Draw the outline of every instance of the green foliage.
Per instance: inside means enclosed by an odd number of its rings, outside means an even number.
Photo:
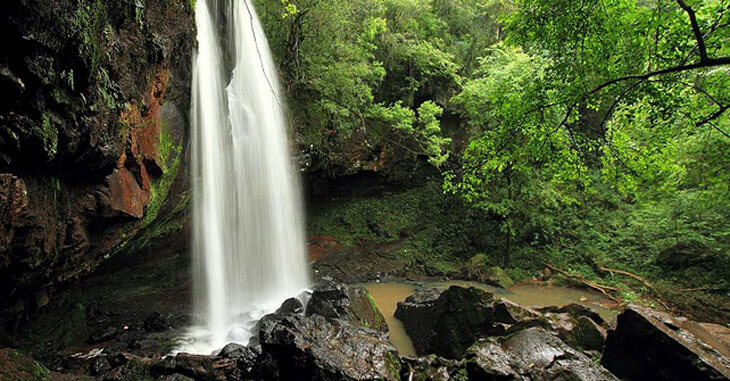
[[[723,112],[730,103],[730,65],[714,65],[686,70],[661,70],[730,56],[730,9],[726,1],[685,1],[693,10],[706,49],[701,50],[686,11],[673,1],[598,0],[590,3],[559,0],[360,0],[344,2],[332,0],[257,0],[290,99],[299,140],[327,163],[351,138],[428,159],[444,175],[440,195],[433,184],[393,195],[336,201],[322,210],[315,210],[310,228],[315,234],[330,234],[351,244],[358,239],[396,242],[401,231],[419,227],[401,254],[429,258],[434,268],[448,255],[465,256],[486,250],[489,264],[497,263],[490,253],[501,252],[515,266],[507,271],[526,279],[548,261],[602,283],[617,285],[630,300],[642,293],[632,281],[608,276],[596,270],[600,264],[696,287],[710,284],[727,288],[730,277],[730,207],[730,118]],[[664,259],[688,256],[688,266],[668,268]]]
[[[438,121],[448,100],[458,89],[462,80],[463,64],[471,65],[480,50],[496,39],[497,28],[496,17],[502,10],[494,1],[478,0],[462,0],[457,2],[402,0],[361,0],[344,2],[332,0],[258,0],[257,6],[281,69],[294,114],[295,126],[303,143],[327,157],[335,146],[342,145],[356,132],[370,141],[403,149],[417,157],[425,157],[436,166],[442,165],[449,156],[445,150],[451,141],[442,134]],[[469,35],[453,35],[447,23],[450,19],[461,24],[454,32],[469,31]],[[489,21],[487,29],[476,23]]]

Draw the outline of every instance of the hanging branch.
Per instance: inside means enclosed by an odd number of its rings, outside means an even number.
[[[691,64],[682,64],[640,74],[627,75],[604,82],[586,93],[568,107],[563,119],[554,130],[550,131],[545,138],[545,140],[562,128],[567,127],[567,123],[571,115],[578,106],[586,101],[589,97],[598,93],[606,88],[619,83],[635,80],[641,82],[654,77],[706,68],[730,65],[730,57],[718,57],[712,58],[708,56],[704,37],[699,27],[694,10],[682,0],[677,0],[678,4],[689,17],[693,35],[697,43],[696,48],[699,55],[699,61]],[[718,118],[729,108],[721,106],[720,110],[699,122],[697,126],[707,124],[713,120]],[[724,135],[730,137],[728,134],[713,125],[713,127]]]

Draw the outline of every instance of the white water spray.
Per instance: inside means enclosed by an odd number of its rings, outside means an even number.
[[[194,59],[192,102],[193,263],[194,299],[196,312],[206,323],[192,330],[189,343],[181,350],[198,353],[209,353],[231,342],[246,343],[251,335],[249,330],[262,315],[273,311],[287,298],[296,295],[309,285],[299,185],[289,158],[284,111],[279,98],[280,90],[275,66],[253,6],[248,0],[197,0],[195,13],[198,31],[198,51]]]

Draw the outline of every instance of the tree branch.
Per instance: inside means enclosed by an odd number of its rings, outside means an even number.
[[[677,2],[682,9],[686,12],[690,20],[692,30],[696,40],[700,56],[700,61],[704,61],[708,59],[706,48],[703,36],[699,27],[694,10],[689,6],[685,4],[683,0],[677,0]]]
[[[604,89],[605,88],[614,84],[630,80],[645,80],[657,76],[669,74],[678,72],[694,70],[702,68],[713,67],[717,66],[730,65],[730,57],[720,57],[718,58],[709,58],[693,64],[675,66],[642,74],[630,75],[618,78],[605,82],[592,90],[585,96],[594,94]]]

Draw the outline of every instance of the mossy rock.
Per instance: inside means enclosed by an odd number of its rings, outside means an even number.
[[[30,357],[16,350],[10,349],[0,349],[0,380],[6,381],[45,380],[91,380],[92,378],[83,376],[69,375],[65,375],[52,372],[44,366]]]
[[[485,282],[499,287],[506,288],[513,286],[515,284],[511,277],[501,268],[497,266],[492,266],[487,269],[485,274],[486,278]]]
[[[484,268],[489,266],[490,262],[489,257],[484,253],[478,253],[473,256],[468,260],[467,265],[470,268],[476,269],[479,268],[479,269]]]
[[[509,275],[501,268],[497,266],[490,266],[490,259],[485,253],[479,253],[470,258],[465,265],[464,272],[467,278],[492,285],[496,287],[507,288],[513,286],[515,283]]]
[[[350,308],[349,312],[350,320],[353,324],[363,326],[377,331],[388,332],[388,327],[384,317],[378,308],[371,294],[365,289],[361,287],[348,287],[348,295],[350,303]]]

